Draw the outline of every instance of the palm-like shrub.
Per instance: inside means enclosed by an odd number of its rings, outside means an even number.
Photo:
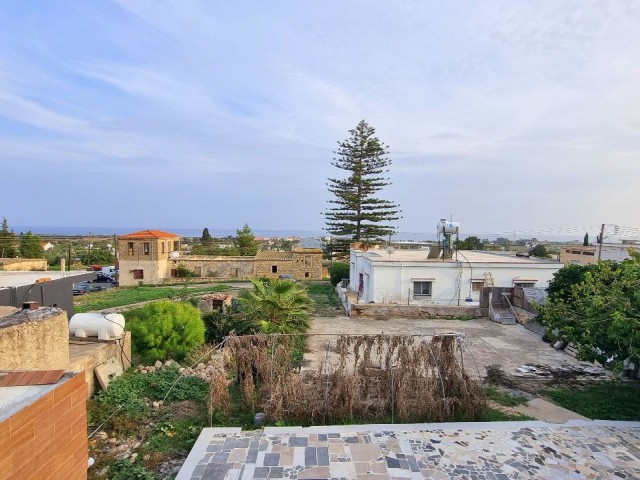
[[[262,333],[297,333],[305,331],[309,325],[309,319],[313,306],[313,301],[309,296],[306,289],[291,281],[287,280],[273,279],[264,280],[251,279],[254,290],[245,293],[239,297],[239,312],[244,324],[239,326],[239,331],[258,331]]]

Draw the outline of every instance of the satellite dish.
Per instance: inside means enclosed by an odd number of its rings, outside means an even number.
[[[386,252],[391,256],[395,251],[394,247],[393,247],[390,246],[386,248]]]
[[[169,258],[173,260],[175,260],[179,258],[180,254],[178,251],[173,251],[169,253]]]

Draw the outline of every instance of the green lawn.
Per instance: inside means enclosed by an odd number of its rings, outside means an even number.
[[[492,400],[497,403],[501,405],[515,407],[513,406],[523,405],[528,403],[527,399],[523,397],[515,396],[511,395],[507,392],[500,390],[493,386],[486,386],[485,389],[485,393],[488,399]]]
[[[334,287],[328,282],[314,282],[306,285],[309,295],[315,301],[314,311],[314,315],[321,316],[338,316],[344,314],[338,297]]]
[[[99,310],[132,304],[146,301],[180,297],[186,295],[190,296],[205,293],[227,291],[230,287],[226,285],[212,285],[208,286],[190,288],[180,287],[160,287],[148,286],[126,287],[118,287],[98,292],[91,293],[74,298],[74,309],[76,313]]]
[[[556,404],[592,419],[607,420],[625,420],[640,421],[640,382],[601,382],[582,386],[577,385],[544,391],[545,395]]]

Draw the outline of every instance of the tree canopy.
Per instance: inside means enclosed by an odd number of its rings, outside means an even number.
[[[16,257],[17,253],[16,246],[16,237],[13,231],[9,229],[7,220],[3,217],[0,229],[0,258],[12,258]]]
[[[401,218],[399,206],[394,202],[376,197],[376,193],[391,183],[385,176],[392,162],[388,157],[388,147],[375,136],[375,129],[362,120],[355,128],[349,131],[350,137],[343,141],[339,142],[332,165],[348,173],[346,178],[328,178],[328,190],[336,197],[329,201],[330,206],[325,213],[327,231],[334,235],[347,237],[352,241],[365,241],[387,236],[393,232],[395,228],[389,223]]]
[[[201,238],[201,243],[206,246],[211,244],[213,242],[213,238],[210,234],[208,227],[204,227]]]
[[[546,246],[543,244],[537,244],[539,245],[535,245],[529,252],[530,257],[531,256],[545,259],[546,258],[551,258],[551,256],[547,250]]]
[[[252,231],[248,224],[245,224],[242,229],[236,231],[237,234],[234,240],[234,245],[238,251],[239,255],[244,256],[251,256],[256,255],[259,248],[259,245],[255,238],[255,236]]]
[[[484,244],[478,237],[474,236],[470,236],[463,240],[458,240],[458,250],[484,250]]]
[[[29,231],[25,234],[20,234],[20,240],[19,251],[20,257],[25,258],[45,258],[44,251],[41,244],[41,240],[39,236],[33,234]]]
[[[577,345],[579,358],[587,360],[596,360],[603,364],[608,363],[619,368],[627,358],[637,364],[640,363],[640,254],[631,251],[632,258],[620,262],[602,261],[596,264],[587,266],[569,265],[560,270],[554,277],[548,288],[549,297],[546,304],[542,309],[541,321],[547,328],[547,335],[554,339],[561,339]]]

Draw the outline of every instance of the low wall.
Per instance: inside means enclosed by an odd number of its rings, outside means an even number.
[[[13,271],[46,271],[48,267],[47,260],[45,259],[1,259],[0,264],[0,270]]]
[[[7,418],[0,415],[0,480],[9,479],[39,479],[50,478],[76,480],[83,480],[87,478],[88,453],[86,403],[86,386],[83,373],[67,374],[55,385],[20,387],[3,387],[4,391],[14,390],[22,392],[23,398],[29,399],[33,397],[36,399],[14,407],[17,411]]]
[[[363,304],[350,304],[350,316],[357,317],[385,317],[392,318],[396,317],[413,318],[444,318],[449,319],[475,317],[473,318],[485,317],[488,313],[479,307],[452,306],[438,305],[408,305],[363,303]]]
[[[67,369],[69,361],[69,348],[68,343],[69,333],[67,316],[64,311],[56,307],[45,307],[34,310],[22,310],[10,315],[0,318],[0,369],[11,370],[26,370]]]

